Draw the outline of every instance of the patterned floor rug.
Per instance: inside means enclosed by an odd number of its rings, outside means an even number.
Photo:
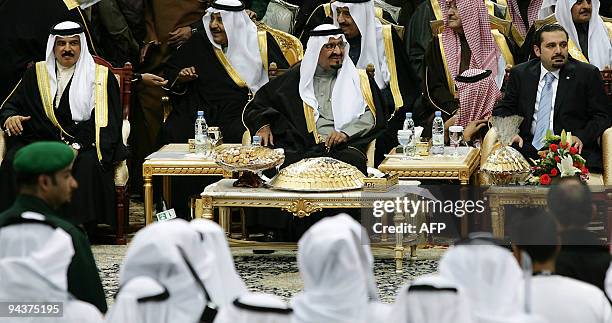
[[[240,248],[232,250],[237,270],[251,291],[263,292],[277,295],[286,300],[301,290],[303,286],[299,273],[296,260],[296,255],[294,251],[278,251],[269,255],[254,255],[251,250]],[[395,263],[390,251],[374,250],[375,260],[375,274],[380,296],[384,302],[392,302],[399,288],[416,277],[436,271],[439,258],[445,249],[432,248],[434,249],[419,249],[417,253],[418,258],[414,261],[404,260],[404,270],[402,274],[395,274]],[[119,279],[119,269],[127,248],[123,246],[115,246],[99,245],[92,248],[94,252],[109,304],[113,304],[113,299],[118,289]]]

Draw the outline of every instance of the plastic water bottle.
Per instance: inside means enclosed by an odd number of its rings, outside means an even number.
[[[405,120],[403,124],[403,130],[411,130],[413,133],[414,135],[414,126],[415,128],[414,122],[412,118],[412,113],[407,111]]]
[[[204,157],[208,155],[209,149],[208,144],[209,140],[208,135],[208,127],[206,121],[204,117],[204,111],[197,111],[197,118],[195,122],[195,151],[196,155]]]
[[[432,155],[444,155],[444,122],[441,116],[441,111],[435,111],[435,117],[432,124],[432,147],[431,149]]]
[[[405,153],[406,156],[410,156],[411,157],[415,155],[416,151],[416,139],[414,135],[415,133],[415,126],[414,122],[412,118],[412,113],[407,111],[405,120],[403,124],[403,130],[410,130],[413,135],[411,140],[406,147],[405,147],[407,151]]]

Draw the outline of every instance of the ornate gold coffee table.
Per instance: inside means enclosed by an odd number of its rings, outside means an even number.
[[[153,176],[163,176],[163,190],[166,201],[170,202],[170,176],[221,176],[231,178],[232,174],[223,170],[211,159],[207,159],[197,158],[189,152],[188,144],[169,144],[162,147],[161,149],[147,157],[143,164],[144,197],[145,219],[145,223],[149,224],[153,222]],[[218,147],[234,146],[237,144],[223,144]]]
[[[398,174],[400,178],[405,179],[430,180],[458,180],[462,184],[469,184],[470,179],[475,172],[479,165],[480,152],[478,148],[468,147],[460,147],[459,156],[455,158],[449,155],[439,156],[423,156],[422,159],[404,160],[400,158],[388,157],[379,165],[378,169],[385,173]],[[396,155],[394,148],[389,155]],[[450,147],[445,147],[448,153]]]
[[[404,193],[408,189],[415,192],[427,191],[417,187],[418,181],[402,181],[388,192],[366,192],[359,190],[336,192],[293,192],[274,190],[267,188],[247,188],[233,187],[233,179],[223,179],[215,183],[207,186],[201,195],[201,199],[196,206],[196,217],[202,217],[213,220],[213,208],[219,208],[219,221],[229,238],[230,234],[230,207],[241,207],[278,208],[287,212],[287,216],[306,217],[315,212],[330,208],[372,208],[374,201],[389,199]],[[263,243],[230,239],[231,245],[248,246],[269,249],[278,249],[295,248],[295,244],[279,243]],[[394,248],[397,272],[402,272],[402,262],[404,255],[404,238],[403,233],[396,233]],[[404,218],[404,214],[399,213],[393,216],[394,225],[404,221],[416,221],[414,217],[410,220]],[[416,237],[410,247],[412,256],[416,256]]]

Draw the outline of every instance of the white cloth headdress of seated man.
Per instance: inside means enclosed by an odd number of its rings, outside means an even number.
[[[373,258],[369,249],[369,240],[363,229],[356,221],[346,214],[342,214],[320,220],[307,231],[299,241],[297,259],[301,277],[304,283],[304,290],[292,298],[290,303],[293,310],[293,323],[338,322],[368,323],[377,322],[387,322],[390,308],[378,303],[377,292],[372,271],[373,263]]]
[[[497,245],[489,239],[476,238],[452,247],[444,254],[439,264],[439,272],[442,277],[459,285],[470,303],[474,317],[478,323],[509,323],[520,322],[527,323],[544,322],[538,317],[526,313],[523,272],[517,261],[509,250]]]
[[[273,295],[257,293],[247,293],[236,299],[230,304],[222,308],[215,319],[214,323],[287,323],[291,322],[291,315],[292,311],[284,301],[278,297]]]
[[[385,52],[382,24],[375,15],[374,1],[370,0],[366,1],[359,0],[347,1],[346,2],[340,1],[335,1],[331,3],[334,24],[338,26],[336,9],[339,7],[347,7],[361,34],[361,43],[359,61],[355,64],[358,69],[366,69],[368,64],[372,64],[375,68],[375,79],[377,84],[380,89],[386,88],[390,81],[391,77]]]
[[[345,125],[356,119],[366,111],[366,104],[361,89],[359,72],[351,60],[348,55],[349,47],[348,42],[344,50],[344,56],[342,66],[338,72],[332,92],[331,100],[334,119],[334,126],[336,131],[340,131]],[[299,93],[301,98],[306,104],[315,109],[314,114],[316,122],[319,116],[318,109],[319,105],[314,90],[314,76],[318,63],[320,51],[330,38],[338,39],[347,42],[341,30],[335,26],[330,24],[324,24],[315,28],[310,34],[304,56],[300,66],[300,70]]]
[[[246,12],[243,3],[238,0],[217,0],[207,9],[205,14],[202,19],[206,33],[212,45],[219,49],[222,49],[221,45],[214,42],[209,25],[211,20],[211,14],[216,13],[220,13],[227,37],[228,43],[226,55],[229,62],[239,75],[241,79],[245,81],[251,91],[255,92],[269,81],[268,75],[262,61],[258,39],[257,28]]]
[[[67,273],[74,254],[74,250],[71,236],[60,228],[55,228],[50,224],[46,222],[43,215],[32,212],[25,212],[18,223],[8,225],[0,229],[0,301],[21,302],[31,303],[36,302],[57,302],[61,303],[63,314],[58,317],[22,317],[16,321],[21,322],[102,323],[103,319],[101,314],[96,307],[88,303],[77,300],[67,291],[68,286]],[[13,322],[16,318],[0,318],[0,322]]]
[[[475,323],[470,310],[468,301],[457,284],[438,275],[425,275],[417,278],[409,285],[401,289],[392,308],[390,320],[400,323]]]
[[[199,258],[197,271],[205,285],[210,296],[213,302],[221,308],[231,303],[238,297],[248,292],[244,282],[236,271],[232,255],[223,229],[215,222],[205,219],[198,219],[190,222],[190,226],[202,235],[200,250],[202,251]]]
[[[55,98],[59,86],[65,87],[68,83],[58,84],[57,74],[57,70],[62,68],[57,62],[54,51],[55,43],[58,38],[72,37],[78,35],[80,40],[80,55],[75,65],[69,92],[69,101],[73,121],[79,122],[89,120],[93,109],[95,105],[95,97],[94,92],[96,72],[96,65],[89,51],[83,27],[78,23],[70,21],[64,21],[56,25],[52,28],[47,42],[45,59],[49,76],[50,90],[51,95]],[[63,93],[63,87],[59,90]],[[59,105],[58,101],[55,105]]]
[[[145,227],[137,233],[129,247],[120,271],[120,289],[115,302],[107,316],[107,322],[120,323],[199,322],[208,301],[204,293],[192,273],[187,262],[196,269],[202,251],[200,234],[191,228],[187,222],[181,219],[177,219],[169,221],[155,223]]]
[[[588,35],[588,57],[589,63],[596,66],[602,71],[606,65],[612,67],[612,46],[607,29],[599,13],[600,4],[599,0],[591,0],[592,8],[592,14],[589,22]],[[568,33],[570,38],[583,53],[585,52],[580,46],[577,29],[573,21],[571,10],[577,0],[565,0],[558,2],[555,11],[555,15],[558,22]]]

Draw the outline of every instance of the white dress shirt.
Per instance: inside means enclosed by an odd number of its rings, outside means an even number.
[[[544,89],[545,83],[545,76],[548,72],[552,73],[554,77],[552,83],[552,98],[550,118],[549,125],[549,129],[553,132],[553,127],[554,109],[556,97],[558,83],[559,77],[559,69],[553,71],[549,71],[540,63],[541,71],[538,86],[536,97],[534,113],[532,122],[531,127],[531,133],[535,134],[536,125],[537,121],[537,116],[539,108],[542,90]]]
[[[62,95],[68,84],[74,75],[76,64],[74,64],[70,67],[66,68],[56,61],[57,75],[57,90],[55,100],[55,105],[56,109],[59,106]]]

